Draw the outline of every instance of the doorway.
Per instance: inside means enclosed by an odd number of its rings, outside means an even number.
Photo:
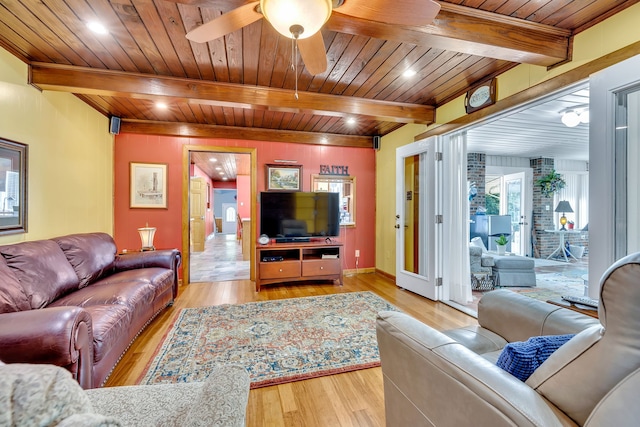
[[[396,263],[396,282],[398,286],[433,300],[440,300],[439,289],[436,285],[438,231],[434,221],[436,210],[436,177],[437,173],[436,154],[438,136],[400,147],[396,151],[396,183],[400,186],[396,201],[396,246],[397,250]]]
[[[640,209],[640,191],[637,183],[640,178],[638,167],[640,159],[640,78],[637,71],[640,67],[640,54],[606,69],[592,76],[590,82],[593,99],[593,125],[590,132],[591,138],[600,143],[591,145],[589,155],[600,160],[593,163],[590,170],[589,209],[592,222],[599,227],[590,227],[593,257],[589,267],[589,280],[596,286],[589,286],[589,297],[594,298],[600,297],[597,280],[613,262],[629,254],[640,251],[640,228],[638,220],[638,213]]]
[[[532,168],[522,169],[487,167],[485,188],[486,190],[485,199],[486,215],[501,215],[510,217],[510,226],[508,230],[509,246],[509,252],[523,256],[532,256],[531,243],[531,229],[532,195]]]
[[[234,280],[234,270],[245,268],[248,273],[247,280],[255,280],[255,228],[256,208],[255,204],[257,188],[255,169],[257,157],[256,148],[220,147],[189,145],[183,147],[183,224],[189,224],[182,231],[183,249],[183,283],[187,284],[193,281],[205,281]],[[235,230],[229,235],[214,232],[216,225],[213,210],[213,191],[224,171],[229,178],[230,165],[222,166],[218,164],[214,166],[207,164],[216,153],[225,162],[238,161],[235,179],[243,181],[240,185],[243,189],[243,207],[246,211],[245,215],[250,218],[252,226],[245,237],[249,241],[248,261],[243,259],[241,243],[237,240]],[[204,252],[192,252],[190,242],[192,233],[191,214],[191,203],[198,197],[191,194],[191,181],[194,174],[202,176],[209,185],[206,191],[206,205],[205,214],[207,226]],[[230,252],[239,250],[240,254],[234,262],[220,258],[221,251]],[[197,266],[206,269],[204,274],[200,274],[192,280],[192,270],[198,258],[201,263]],[[219,242],[214,240],[216,234],[233,237]],[[238,215],[237,207],[233,207],[235,220]],[[223,264],[226,268],[218,268],[216,263]],[[220,184],[220,186],[229,188],[231,184]],[[213,179],[214,174],[218,175],[217,179]],[[202,171],[210,169],[208,173]]]

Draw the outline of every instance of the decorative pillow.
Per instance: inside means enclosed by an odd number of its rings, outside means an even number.
[[[482,240],[480,237],[473,237],[470,242],[470,246],[474,246],[479,247],[481,248],[483,253],[487,253],[488,252],[487,249]]]
[[[526,381],[533,372],[557,349],[572,338],[576,334],[570,334],[566,335],[544,336],[533,337],[524,342],[513,342],[506,345],[500,355],[496,364],[522,381]]]

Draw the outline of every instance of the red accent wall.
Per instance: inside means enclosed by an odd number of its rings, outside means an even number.
[[[265,190],[265,164],[274,163],[275,159],[297,160],[297,164],[302,165],[302,191],[310,191],[310,175],[319,173],[321,165],[333,165],[348,166],[350,175],[356,177],[356,228],[341,228],[340,241],[344,244],[345,252],[343,268],[355,269],[355,249],[361,250],[358,268],[371,268],[375,266],[375,153],[373,149],[259,141],[177,137],[131,134],[120,134],[115,137],[114,154],[114,237],[119,250],[139,248],[141,244],[137,229],[147,223],[157,228],[154,243],[157,248],[182,248],[182,179],[183,175],[182,156],[183,145],[257,148],[257,192]],[[168,209],[133,209],[129,207],[129,162],[168,163]],[[255,199],[249,198],[248,204]]]
[[[251,214],[251,177],[247,175],[239,176],[237,178],[237,210],[240,218],[250,218]]]

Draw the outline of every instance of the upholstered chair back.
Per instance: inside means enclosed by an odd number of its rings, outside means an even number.
[[[640,253],[636,253],[619,260],[606,271],[601,280],[599,314],[601,326],[593,326],[581,332],[551,355],[533,374],[526,383],[568,415],[579,425],[583,425],[599,401],[625,377],[640,367]]]

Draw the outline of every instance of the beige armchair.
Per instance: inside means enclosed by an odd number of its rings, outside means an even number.
[[[599,320],[505,290],[489,291],[480,301],[478,311],[478,326],[440,332],[402,313],[382,311],[378,316],[377,329],[384,382],[386,421],[388,426],[571,426],[635,426],[640,416],[640,405],[636,404],[640,373],[640,311],[636,308],[640,297],[640,253],[622,258],[603,275],[600,294]],[[571,334],[578,334],[556,351],[524,383],[494,364],[507,342],[524,341],[533,336]]]

